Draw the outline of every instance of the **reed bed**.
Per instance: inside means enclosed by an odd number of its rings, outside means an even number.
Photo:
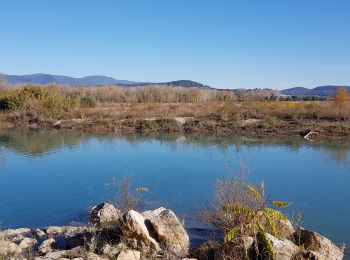
[[[319,126],[328,125],[330,130],[334,124],[346,127],[340,129],[341,133],[348,131],[350,123],[350,102],[348,97],[342,98],[340,103],[337,99],[324,101],[268,101],[268,98],[263,101],[257,101],[252,97],[247,97],[242,100],[242,96],[238,97],[236,93],[229,91],[199,88],[188,88],[158,85],[154,86],[125,87],[117,86],[87,87],[74,87],[55,85],[26,85],[15,87],[1,86],[0,91],[0,124],[10,123],[15,125],[21,122],[21,127],[35,123],[39,125],[46,121],[48,126],[58,120],[75,119],[93,121],[89,127],[98,121],[135,120],[141,119],[146,120],[159,118],[168,119],[179,117],[191,118],[196,121],[196,131],[200,131],[205,128],[208,132],[226,128],[230,131],[237,131],[237,127],[250,127],[253,123],[257,128],[266,129],[270,128],[274,131],[281,127],[293,127],[303,125]],[[193,123],[188,127],[193,129]],[[205,127],[200,126],[204,121]]]

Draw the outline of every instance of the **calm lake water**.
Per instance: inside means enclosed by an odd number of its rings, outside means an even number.
[[[209,202],[217,178],[227,175],[227,165],[237,170],[241,161],[250,169],[249,180],[254,183],[262,181],[266,182],[266,193],[273,199],[289,201],[294,202],[288,213],[300,211],[303,213],[303,226],[321,233],[338,243],[343,242],[350,244],[350,142],[309,142],[301,138],[289,139],[253,139],[237,137],[199,136],[170,134],[164,135],[132,135],[122,136],[54,131],[0,131],[0,213],[1,227],[41,227],[51,225],[61,225],[84,221],[89,207],[103,201],[113,201],[116,190],[113,184],[113,179],[119,179],[123,176],[134,177],[134,187],[147,187],[150,192],[146,195],[147,207],[155,207],[162,205],[172,208],[176,213],[187,218],[187,222],[190,228],[200,224],[192,218],[197,209]]]

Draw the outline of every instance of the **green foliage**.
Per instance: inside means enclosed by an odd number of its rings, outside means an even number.
[[[271,231],[272,235],[277,237],[278,236],[275,223],[273,219],[264,211],[263,213],[265,218],[266,218],[267,222],[268,225]]]
[[[67,112],[74,108],[78,107],[78,99],[75,95],[63,94],[58,94],[48,90],[47,88],[29,85],[24,86],[26,87],[19,88],[9,89],[3,92],[0,96],[0,110],[13,110],[34,108],[39,109],[61,110],[62,111]]]
[[[246,215],[246,216],[251,218],[252,216],[253,218],[256,213],[256,212],[250,208],[242,205],[233,205],[227,204],[223,206],[223,212],[228,213],[242,214]]]
[[[275,200],[275,201],[270,202],[273,204],[271,205],[273,205],[280,208],[284,208],[289,207],[289,203],[288,202],[278,201]]]
[[[277,210],[265,206],[266,204],[259,208],[254,208],[248,205],[243,205],[239,203],[235,204],[225,204],[221,209],[224,215],[231,214],[228,218],[241,220],[241,222],[234,226],[234,227],[224,231],[224,242],[227,243],[241,236],[249,236],[256,237],[259,235],[262,239],[265,249],[268,254],[270,259],[275,259],[275,254],[271,242],[267,236],[267,232],[272,234],[273,236],[278,237],[282,234],[282,230],[279,230],[279,222],[288,219],[284,214]],[[260,190],[259,186],[253,186],[246,183],[247,193],[249,194],[257,201],[261,201],[264,193],[262,187]],[[271,205],[281,208],[289,207],[289,203],[281,201],[272,201]]]
[[[226,234],[224,237],[224,242],[227,243],[231,241],[240,235],[243,235],[247,233],[247,231],[250,231],[254,229],[255,228],[254,225],[250,224],[241,223],[241,224],[235,227],[228,232]]]
[[[262,197],[262,195],[257,188],[252,185],[248,185],[248,189],[252,195],[253,195],[256,200],[260,200]]]
[[[270,208],[265,208],[263,209],[264,213],[265,213],[271,218],[275,220],[287,220],[288,218],[284,214],[277,210]]]
[[[226,243],[232,240],[236,237],[240,230],[240,226],[236,226],[236,227],[232,229],[225,235],[224,239],[225,243]]]
[[[137,190],[135,191],[140,192],[149,192],[149,189],[144,187],[139,187],[135,189]]]
[[[272,246],[271,242],[267,236],[267,234],[263,226],[258,223],[257,226],[259,230],[260,234],[262,237],[264,245],[271,259],[274,260],[276,259],[276,256]]]

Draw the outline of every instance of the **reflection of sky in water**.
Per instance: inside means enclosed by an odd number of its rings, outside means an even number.
[[[314,229],[339,242],[350,242],[350,227],[348,223],[350,216],[350,191],[347,187],[350,183],[349,145],[343,142],[338,144],[325,144],[309,143],[301,139],[289,140],[232,138],[224,137],[169,135],[147,137],[134,135],[120,138],[114,136],[81,134],[70,132],[22,132],[0,133],[0,218],[6,226],[45,226],[51,224],[64,224],[82,219],[90,206],[105,200],[113,200],[114,188],[110,184],[114,176],[132,175],[135,179],[135,186],[148,187],[151,192],[147,197],[151,205],[164,205],[172,208],[179,214],[190,214],[208,201],[213,189],[213,184],[218,177],[227,174],[225,166],[228,162],[237,169],[241,160],[250,168],[249,179],[253,182],[265,181],[267,194],[276,199],[292,201],[294,211],[301,210],[304,214],[304,226]]]

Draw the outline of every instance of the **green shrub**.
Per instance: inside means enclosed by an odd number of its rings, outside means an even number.
[[[96,100],[94,98],[90,97],[83,97],[81,98],[80,99],[80,106],[86,108],[92,108],[96,107]]]
[[[290,237],[291,231],[288,224],[288,218],[278,209],[288,207],[289,203],[282,201],[271,201],[270,204],[264,194],[264,183],[257,185],[251,185],[246,180],[246,174],[243,170],[239,175],[235,175],[228,177],[219,179],[216,184],[216,191],[214,197],[213,205],[203,211],[201,215],[204,221],[215,227],[220,228],[223,234],[223,239],[224,243],[223,248],[238,240],[248,236],[254,238],[257,245],[260,240],[269,259],[275,259],[275,254],[267,234],[268,233],[278,238]],[[260,248],[256,253],[261,255]],[[259,235],[261,239],[258,239]]]
[[[27,106],[29,101],[29,97],[24,94],[23,92],[16,90],[15,91],[11,91],[7,92],[0,97],[0,109],[3,110],[14,110],[20,108],[26,107]]]
[[[61,110],[67,112],[79,105],[78,99],[76,95],[64,94],[60,94],[52,92],[49,92],[46,88],[42,87],[28,85],[21,88],[9,89],[3,92],[0,98],[0,110],[12,110],[33,108],[42,109]]]

